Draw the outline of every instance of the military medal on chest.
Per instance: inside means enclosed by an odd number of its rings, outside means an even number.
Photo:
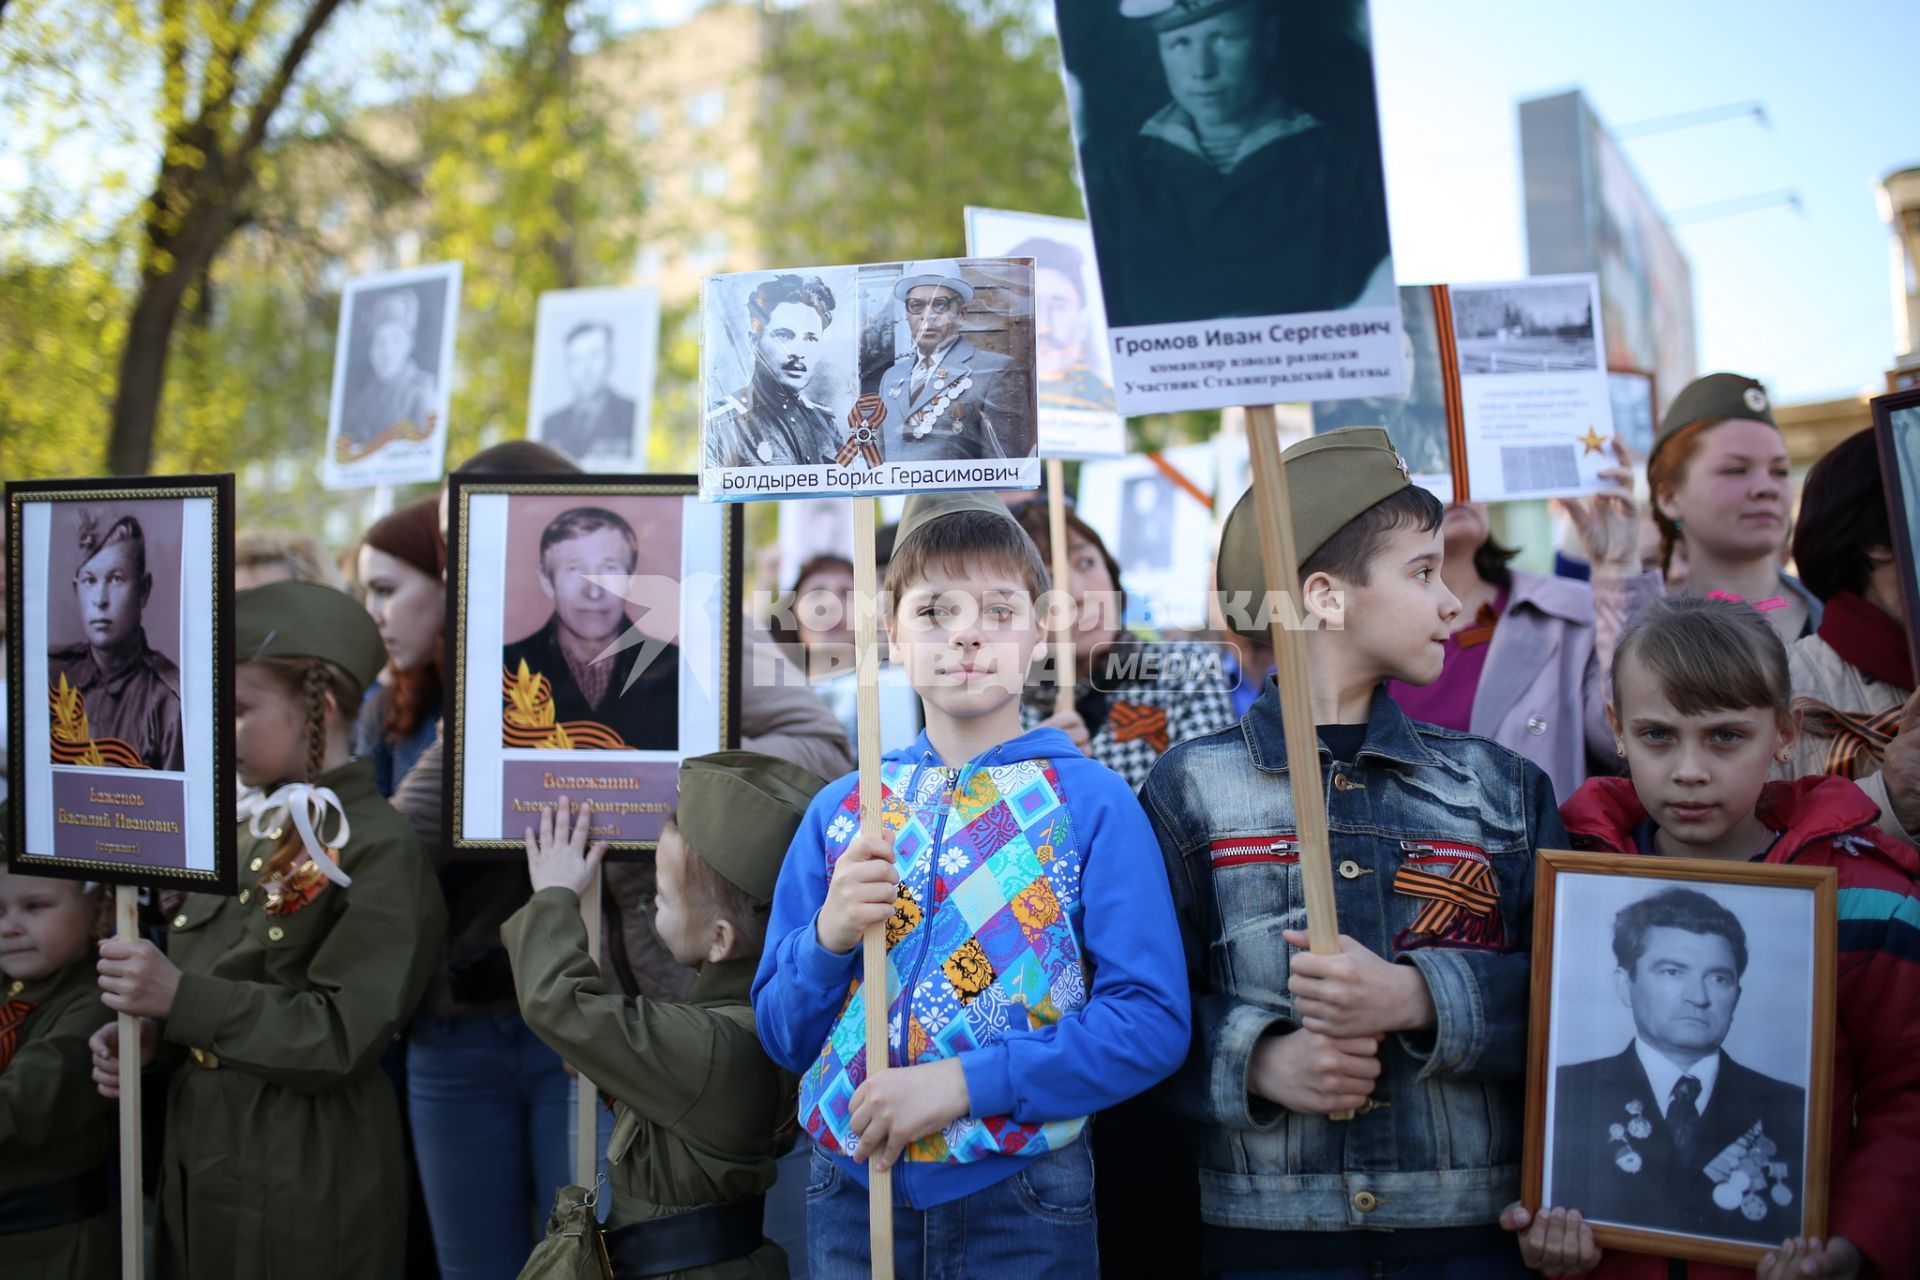
[[[330,788],[292,782],[269,794],[257,793],[242,799],[238,814],[247,820],[250,832],[257,838],[280,840],[286,823],[291,823],[304,847],[283,869],[261,882],[262,909],[269,915],[290,915],[313,901],[330,883],[346,889],[352,878],[339,866],[340,851],[350,840],[350,825],[338,796]],[[324,835],[330,817],[335,821],[332,835]]]
[[[1702,1171],[1714,1184],[1712,1195],[1715,1205],[1726,1212],[1738,1211],[1750,1221],[1763,1221],[1772,1206],[1786,1207],[1792,1204],[1795,1195],[1788,1184],[1789,1164],[1775,1158],[1779,1153],[1778,1144],[1764,1133],[1762,1124],[1757,1120],[1749,1130],[1721,1151]]]
[[[1624,1173],[1637,1174],[1643,1168],[1644,1160],[1640,1153],[1633,1147],[1632,1142],[1645,1140],[1651,1133],[1651,1125],[1644,1115],[1644,1104],[1636,1099],[1626,1103],[1625,1110],[1629,1118],[1624,1122],[1615,1122],[1609,1125],[1608,1135],[1615,1165]]]

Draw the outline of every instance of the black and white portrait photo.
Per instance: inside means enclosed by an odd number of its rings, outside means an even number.
[[[460,281],[460,264],[452,263],[349,280],[343,293],[323,479],[329,489],[437,480],[443,465]]]
[[[1312,407],[1314,431],[1318,433],[1351,426],[1378,426],[1384,428],[1407,464],[1414,480],[1448,497],[1451,489],[1449,431],[1446,388],[1447,371],[1435,309],[1433,286],[1406,286],[1398,290],[1403,327],[1402,342],[1409,382],[1406,396],[1315,402]]]
[[[1462,375],[1574,372],[1600,369],[1593,287],[1585,278],[1566,280],[1540,280],[1486,287],[1454,286],[1450,292],[1454,330]]]
[[[539,302],[527,434],[574,458],[590,471],[631,471],[643,468],[657,359],[659,328],[659,296],[653,288],[559,290],[543,294]]]
[[[1902,599],[1910,617],[1920,617],[1920,389],[1908,389],[1875,398],[1872,402],[1874,428],[1897,563],[1900,571]],[[1908,627],[1908,647],[1911,655],[1920,656],[1920,632]]]
[[[1545,1068],[1543,1205],[1576,1209],[1594,1225],[1761,1247],[1808,1233],[1809,1175],[1823,1176],[1826,1146],[1810,1128],[1824,1120],[1826,1100],[1815,1096],[1817,1068],[1832,1056],[1830,992],[1817,974],[1821,911],[1832,912],[1831,881],[1825,907],[1803,868],[1799,880],[1768,882],[1770,868],[1729,867],[1730,881],[1559,870],[1552,893],[1551,1015]]]
[[[896,492],[934,488],[1022,488],[1038,484],[1031,264],[1001,259],[938,260],[709,276],[703,294],[702,382],[705,396],[701,494],[722,500]]]

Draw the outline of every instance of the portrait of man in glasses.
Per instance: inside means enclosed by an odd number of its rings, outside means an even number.
[[[1031,373],[1008,356],[976,347],[966,336],[966,309],[976,292],[954,259],[908,263],[892,294],[905,315],[910,344],[865,391],[879,397],[884,454],[889,462],[900,463],[1027,457],[1035,452]]]

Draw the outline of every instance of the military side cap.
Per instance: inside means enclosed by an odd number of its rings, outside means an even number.
[[[1693,380],[1677,395],[1659,426],[1649,459],[1677,432],[1696,423],[1738,419],[1760,421],[1778,429],[1772,414],[1770,399],[1763,385],[1757,380],[1731,372],[1716,372]]]
[[[377,627],[363,607],[345,592],[316,583],[286,580],[245,590],[235,594],[235,650],[238,661],[272,658],[326,660],[345,671],[367,690],[388,662],[388,654]]]
[[[1156,32],[1171,30],[1200,20],[1222,11],[1252,2],[1252,0],[1121,0],[1120,11],[1123,17],[1150,20]]]
[[[735,750],[687,758],[680,765],[676,823],[692,852],[722,877],[761,904],[770,903],[785,854],[814,795],[826,784],[820,777],[786,760],[756,752]]]
[[[897,526],[893,546],[896,557],[912,534],[935,520],[967,511],[976,511],[1003,518],[1016,528],[1020,528],[1018,521],[999,498],[990,493],[975,491],[956,491],[913,495],[908,498]]]
[[[1296,556],[1302,565],[1352,519],[1410,485],[1408,467],[1381,427],[1351,427],[1312,436],[1289,447],[1282,456],[1290,502]],[[1257,621],[1267,615],[1259,606],[1265,595],[1266,583],[1254,493],[1251,487],[1233,507],[1223,529],[1216,564],[1216,583],[1231,622],[1237,615],[1251,624],[1233,627],[1242,635],[1264,644],[1271,638],[1267,628]]]

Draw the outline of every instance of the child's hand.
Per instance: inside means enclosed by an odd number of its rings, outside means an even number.
[[[111,938],[100,942],[97,968],[103,1005],[117,1013],[127,1013],[149,1018],[162,1019],[170,1015],[180,980],[180,970],[149,941]]]
[[[605,841],[597,841],[590,847],[586,846],[592,808],[590,800],[581,802],[577,820],[571,818],[567,797],[561,796],[558,808],[542,805],[538,830],[527,828],[526,847],[530,880],[534,891],[555,887],[570,889],[577,897],[584,897],[598,877],[607,846]]]
[[[1248,1075],[1251,1092],[1297,1113],[1330,1115],[1355,1111],[1365,1104],[1382,1069],[1377,1056],[1379,1040],[1370,1037],[1336,1040],[1303,1028],[1284,1034],[1264,1037],[1255,1048]]]
[[[1631,576],[1639,571],[1638,554],[1640,523],[1633,487],[1633,459],[1624,439],[1616,433],[1611,442],[1615,466],[1601,471],[1597,477],[1601,487],[1589,497],[1566,499],[1559,502],[1571,522],[1592,567],[1598,576]]]
[[[105,1024],[89,1037],[88,1043],[91,1053],[91,1076],[103,1097],[113,1099],[119,1098],[119,1029],[117,1020]],[[157,1025],[153,1020],[144,1018],[139,1021],[140,1064],[143,1069],[151,1065],[157,1053]]]
[[[1764,1256],[1756,1272],[1757,1280],[1803,1280],[1816,1277],[1831,1280],[1855,1280],[1863,1265],[1862,1256],[1856,1246],[1843,1237],[1832,1237],[1823,1242],[1817,1238],[1795,1238],[1785,1241],[1781,1248]]]
[[[888,1069],[867,1079],[855,1092],[850,1103],[850,1123],[859,1140],[855,1160],[870,1160],[873,1169],[885,1172],[910,1143],[931,1134],[968,1113],[970,1101],[963,1069],[958,1059],[950,1058],[914,1066]]]
[[[1060,730],[1067,735],[1075,747],[1091,757],[1092,752],[1089,730],[1084,720],[1076,710],[1064,709],[1056,712],[1042,721],[1038,727],[1052,727]]]
[[[850,952],[859,944],[867,927],[887,921],[893,915],[898,877],[891,833],[883,830],[879,835],[857,835],[834,866],[827,896],[816,918],[816,935],[823,948],[838,955]]]
[[[1516,1202],[1503,1211],[1500,1220],[1502,1228],[1517,1234],[1524,1265],[1549,1277],[1580,1274],[1593,1270],[1601,1262],[1602,1252],[1595,1243],[1590,1229],[1577,1210],[1550,1208],[1534,1214]]]
[[[1350,937],[1341,934],[1339,955],[1323,956],[1307,952],[1308,937],[1304,930],[1288,930],[1282,935],[1291,946],[1304,949],[1291,958],[1289,987],[1297,1017],[1305,1029],[1339,1039],[1382,1035],[1389,1032],[1433,1028],[1436,1015],[1426,980],[1417,967],[1388,962]]]

